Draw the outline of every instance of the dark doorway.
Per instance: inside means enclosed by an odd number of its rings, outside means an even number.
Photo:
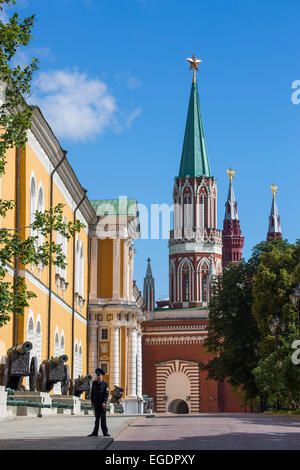
[[[175,399],[169,404],[168,411],[169,412],[176,414],[188,414],[189,412],[189,408],[187,404],[184,400],[179,399]]]

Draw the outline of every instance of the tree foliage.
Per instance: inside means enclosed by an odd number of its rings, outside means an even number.
[[[35,294],[29,291],[22,277],[15,275],[14,280],[10,281],[7,272],[8,264],[12,265],[15,259],[25,268],[29,265],[38,265],[47,266],[51,263],[65,269],[66,261],[61,245],[50,241],[50,233],[54,231],[59,233],[66,238],[74,237],[76,232],[80,231],[83,225],[80,221],[63,223],[63,205],[59,204],[42,212],[36,212],[34,221],[31,226],[33,235],[26,238],[23,234],[25,228],[5,227],[5,217],[9,211],[14,209],[15,201],[0,199],[0,214],[3,218],[0,233],[0,327],[8,322],[12,313],[22,314],[29,301]],[[24,149],[27,139],[27,131],[31,128],[32,111],[25,98],[30,93],[33,74],[38,68],[38,59],[34,57],[29,65],[22,67],[15,63],[16,54],[20,48],[28,46],[32,39],[32,30],[35,19],[34,15],[21,20],[17,13],[13,13],[6,23],[0,20],[0,86],[1,90],[0,123],[0,175],[4,175],[8,148],[15,148]],[[5,8],[16,4],[15,0],[0,0],[0,12]],[[43,239],[41,243],[41,234]]]
[[[242,261],[236,264],[229,264],[215,283],[213,294],[209,307],[209,324],[208,337],[204,344],[214,357],[203,367],[208,373],[208,377],[223,381],[226,376],[233,387],[241,387],[248,399],[258,394],[273,400],[278,396],[294,404],[298,395],[294,388],[298,386],[299,374],[299,366],[294,365],[291,360],[293,340],[297,337],[297,314],[291,304],[290,297],[294,287],[300,280],[300,242],[290,244],[284,240],[273,240],[266,242],[262,242],[254,247],[252,255],[248,262]],[[275,332],[271,331],[270,326],[276,316],[280,322]]]
[[[254,378],[251,372],[257,363],[255,351],[259,336],[258,329],[254,318],[251,313],[252,299],[252,291],[250,271],[248,266],[243,260],[239,264],[231,264],[224,270],[223,275],[219,277],[213,287],[213,293],[209,307],[209,322],[208,337],[204,344],[209,352],[213,353],[214,358],[202,367],[208,372],[209,378],[223,381],[227,377],[230,384],[236,388],[241,386],[248,397],[257,395],[257,390]]]

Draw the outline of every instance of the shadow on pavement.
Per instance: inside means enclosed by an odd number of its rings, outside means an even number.
[[[38,439],[40,438],[8,440],[4,439],[0,439],[0,450],[71,450],[103,450],[114,441],[112,438],[94,437],[71,436],[69,437],[48,438]]]
[[[278,435],[264,434],[234,433],[214,436],[207,436],[184,438],[166,441],[162,440],[132,441],[115,441],[108,447],[107,451],[122,450],[210,450],[299,450],[300,446],[299,433],[288,433],[284,435],[278,433]]]

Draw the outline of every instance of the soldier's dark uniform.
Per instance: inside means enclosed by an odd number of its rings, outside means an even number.
[[[101,416],[101,427],[103,435],[108,435],[108,429],[106,423],[106,405],[104,408],[103,405],[107,403],[108,397],[108,384],[103,380],[94,380],[92,384],[91,399],[92,404],[94,408],[95,414],[95,424],[94,429],[92,435],[98,435],[99,427],[99,421]]]

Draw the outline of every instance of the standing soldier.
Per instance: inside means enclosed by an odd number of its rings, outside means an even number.
[[[94,380],[92,384],[91,399],[92,404],[95,412],[95,424],[93,432],[88,436],[98,436],[99,425],[100,415],[101,417],[101,428],[104,436],[110,436],[106,423],[106,404],[108,397],[108,384],[102,379],[105,373],[102,369],[98,368],[94,371],[97,377],[97,380]]]

